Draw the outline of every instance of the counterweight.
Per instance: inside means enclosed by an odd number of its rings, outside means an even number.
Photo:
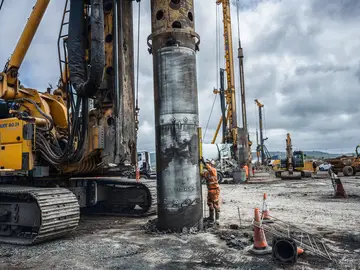
[[[150,51],[153,55],[156,139],[157,168],[158,202],[158,228],[178,231],[185,227],[197,226],[202,218],[201,188],[199,176],[198,127],[198,101],[196,67],[196,49],[198,51],[199,37],[194,31],[194,11],[193,0],[151,0],[152,18],[152,35],[148,37]]]

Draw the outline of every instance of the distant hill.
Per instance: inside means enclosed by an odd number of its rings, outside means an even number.
[[[350,156],[355,155],[354,153],[338,154],[333,154],[325,152],[319,151],[304,151],[304,154],[306,154],[306,158],[312,159],[312,158],[316,159],[327,158],[333,158],[344,155],[348,155]],[[286,154],[285,152],[277,151],[270,151],[271,156],[277,156],[281,159],[282,159],[286,158]],[[253,152],[253,157],[256,157],[256,152]]]

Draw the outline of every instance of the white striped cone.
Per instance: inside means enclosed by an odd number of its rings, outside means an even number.
[[[262,222],[265,223],[272,223],[273,221],[270,216],[268,206],[266,202],[267,196],[265,192],[263,198],[262,216]]]

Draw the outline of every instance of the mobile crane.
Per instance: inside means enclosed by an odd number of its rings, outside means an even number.
[[[220,94],[222,102],[222,115],[214,135],[212,142],[214,144],[218,135],[221,125],[223,130],[223,136],[222,143],[230,143],[233,147],[233,157],[242,165],[247,164],[250,168],[251,164],[251,147],[252,143],[249,138],[247,130],[247,125],[245,101],[245,88],[243,66],[243,51],[241,46],[240,37],[239,38],[239,57],[241,86],[242,108],[242,113],[243,129],[239,128],[237,124],[237,116],[235,90],[235,80],[232,33],[231,21],[230,0],[217,0],[216,5],[222,5],[223,13],[224,39],[226,69],[220,71],[221,83],[221,90],[215,89],[213,94]],[[226,80],[227,84],[225,90],[223,79],[224,75],[224,71],[226,71]]]
[[[65,1],[64,13],[58,42],[61,74],[57,90],[42,93],[38,90],[22,86],[19,79],[19,69],[48,5],[51,0],[37,0],[35,5],[14,51],[0,76],[0,243],[32,244],[56,238],[68,233],[77,227],[81,208],[96,212],[133,216],[141,216],[156,213],[156,185],[154,181],[137,181],[128,177],[133,173],[136,162],[136,114],[134,98],[134,86],[132,1],[94,0],[77,0]]]

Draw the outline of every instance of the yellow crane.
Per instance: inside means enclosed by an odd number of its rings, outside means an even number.
[[[216,5],[222,5],[223,15],[224,38],[224,42],[226,66],[225,70],[226,72],[226,80],[227,84],[226,89],[215,89],[213,93],[222,95],[225,97],[226,105],[226,113],[223,112],[211,143],[214,144],[218,135],[221,126],[223,125],[223,131],[224,133],[222,141],[224,143],[232,143],[234,147],[235,157],[239,160],[238,147],[239,141],[248,151],[248,155],[246,163],[251,166],[251,142],[248,135],[247,130],[245,98],[244,74],[243,71],[243,54],[240,41],[239,44],[239,51],[240,69],[241,83],[242,105],[243,132],[246,136],[239,136],[239,128],[237,122],[237,116],[235,90],[235,85],[234,58],[233,53],[232,32],[231,21],[230,0],[217,0]],[[224,124],[225,120],[227,124]]]

